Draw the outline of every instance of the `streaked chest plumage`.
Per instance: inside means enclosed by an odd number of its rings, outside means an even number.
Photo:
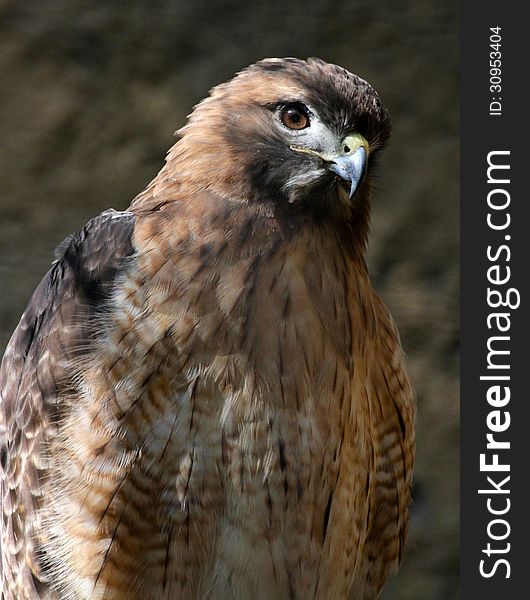
[[[207,266],[187,264],[186,270],[175,271],[171,251],[148,251],[132,263],[101,322],[102,334],[96,341],[97,359],[79,366],[78,396],[62,432],[68,443],[56,467],[58,478],[66,472],[68,481],[54,505],[72,512],[54,531],[48,543],[63,546],[64,561],[75,560],[64,552],[76,536],[82,536],[87,552],[75,553],[76,570],[87,590],[110,597],[136,593],[138,598],[323,598],[330,553],[325,544],[338,542],[331,529],[348,524],[344,543],[355,545],[363,534],[362,515],[346,513],[355,496],[354,482],[366,482],[371,450],[369,440],[355,435],[363,427],[366,399],[361,386],[356,390],[353,368],[363,348],[354,341],[348,294],[342,264],[325,271],[317,255],[301,245],[298,251],[267,257],[256,255],[210,261]],[[355,566],[346,552],[343,556],[345,578],[332,584],[345,590]],[[44,519],[57,524],[56,514],[45,513]],[[76,428],[84,434],[71,435]]]

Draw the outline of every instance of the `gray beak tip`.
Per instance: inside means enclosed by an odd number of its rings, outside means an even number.
[[[351,199],[354,195],[360,184],[363,178],[365,173],[366,163],[366,152],[364,147],[359,147],[356,151],[351,157],[351,168],[350,172],[351,180],[351,185],[349,198]]]
[[[361,146],[353,154],[341,156],[335,159],[330,167],[332,171],[344,180],[351,183],[349,198],[351,199],[357,190],[364,176],[366,170],[367,156],[365,148]]]

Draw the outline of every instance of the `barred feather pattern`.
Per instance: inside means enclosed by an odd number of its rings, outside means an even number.
[[[70,384],[35,397],[32,390],[43,390],[29,374],[15,420],[24,425],[27,446],[11,446],[10,468],[4,487],[4,515],[9,514],[9,528],[3,531],[3,547],[27,553],[25,577],[49,581],[59,598],[345,598],[351,586],[358,586],[358,598],[375,598],[389,570],[396,565],[403,551],[413,449],[411,393],[395,328],[364,274],[342,260],[332,236],[314,229],[285,242],[265,223],[252,222],[250,235],[227,246],[225,231],[207,234],[192,216],[164,218],[163,222],[183,224],[180,228],[161,231],[160,215],[153,213],[137,218],[134,257],[118,276],[106,307],[85,328],[98,334],[82,342],[90,349],[61,364],[64,331],[77,332],[71,317],[47,321],[36,365],[53,358],[45,369],[55,383],[65,379]],[[26,460],[37,473],[23,482],[17,476],[18,463]],[[38,401],[60,413],[54,418],[25,404]],[[22,590],[32,589],[16,572],[5,571]],[[22,535],[14,529],[24,516],[30,528]],[[33,430],[47,437],[36,453]],[[34,547],[36,543],[44,555],[45,577]],[[7,502],[13,489],[18,499],[14,507]],[[225,214],[228,228],[236,216]]]

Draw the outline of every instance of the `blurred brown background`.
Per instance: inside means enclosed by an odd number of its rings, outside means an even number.
[[[455,600],[458,596],[458,176],[458,20],[456,3],[428,0],[372,2],[368,0],[300,0],[265,2],[186,0],[120,1],[102,0],[0,0],[0,353],[5,346],[32,291],[49,266],[54,246],[96,213],[109,207],[123,209],[160,169],[166,151],[191,108],[213,86],[259,58],[275,56],[317,56],[343,66],[369,80],[379,92],[394,118],[394,134],[381,162],[374,200],[369,258],[373,280],[397,319],[415,383],[419,410],[415,501],[406,558],[399,575],[385,589],[384,600]]]

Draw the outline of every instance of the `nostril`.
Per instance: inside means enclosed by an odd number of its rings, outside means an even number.
[[[345,145],[344,147],[344,151],[345,153],[349,153],[350,151],[350,150],[349,146]]]

